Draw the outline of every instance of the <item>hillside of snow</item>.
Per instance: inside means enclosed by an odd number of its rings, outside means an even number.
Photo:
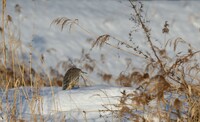
[[[77,59],[81,59],[82,51],[89,54],[92,59],[94,59],[96,68],[94,70],[97,72],[109,73],[116,77],[122,72],[126,70],[127,60],[131,59],[133,67],[140,68],[145,65],[140,63],[141,59],[108,46],[107,45],[100,49],[96,47],[91,52],[92,42],[88,42],[87,40],[95,40],[99,35],[108,34],[122,40],[128,42],[129,38],[129,33],[135,25],[132,21],[129,20],[131,15],[132,10],[128,1],[112,0],[102,2],[86,0],[83,1],[61,0],[54,2],[50,0],[44,0],[40,1],[36,0],[30,1],[19,0],[17,1],[7,1],[7,13],[12,16],[14,25],[16,25],[20,31],[20,39],[25,46],[23,51],[27,54],[31,50],[27,48],[32,44],[35,63],[32,65],[37,68],[41,65],[40,60],[40,55],[44,55],[45,63],[48,67],[52,67],[57,69],[59,73],[64,74],[66,70],[64,70],[57,65],[62,61],[67,61],[80,68],[84,68],[84,63],[75,62]],[[194,48],[198,49],[199,36],[200,35],[199,30],[200,26],[199,23],[200,19],[198,14],[199,2],[195,1],[153,1],[149,2],[144,2],[145,7],[146,17],[151,22],[148,24],[151,29],[152,37],[154,40],[163,42],[165,37],[162,33],[162,29],[166,20],[168,21],[170,29],[167,39],[173,39],[180,37],[191,43]],[[89,31],[90,33],[86,32],[79,27],[74,25],[70,31],[68,26],[64,27],[63,31],[60,31],[60,27],[52,24],[52,21],[59,17],[66,17],[70,19],[78,19],[80,25]],[[141,49],[149,51],[145,47],[146,43],[142,31],[138,30],[133,36],[135,45],[140,47]],[[101,82],[95,73],[91,73],[90,78],[98,83]],[[20,6],[21,13],[16,12],[16,5]],[[101,62],[101,55],[102,53],[106,63]]]

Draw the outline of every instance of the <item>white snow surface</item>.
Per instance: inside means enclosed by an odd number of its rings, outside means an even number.
[[[133,88],[103,86],[86,87],[77,89],[67,90],[63,90],[59,87],[46,87],[37,92],[39,93],[39,97],[35,98],[33,90],[30,88],[26,88],[22,87],[17,89],[11,89],[8,93],[8,100],[5,93],[1,92],[0,94],[2,97],[3,109],[9,104],[12,105],[14,104],[14,97],[17,90],[17,97],[16,101],[17,109],[17,115],[23,119],[27,121],[33,121],[30,116],[35,114],[36,115],[41,115],[45,121],[63,121],[61,120],[70,121],[105,121],[104,119],[109,121],[112,117],[111,112],[107,112],[107,108],[111,110],[119,110],[119,108],[114,106],[119,104],[120,96],[122,95],[121,92],[126,91],[126,93],[133,93]],[[3,110],[0,115],[2,120],[6,120],[6,115],[10,116],[12,111]],[[105,115],[102,117],[100,117],[100,114]],[[34,101],[30,101],[33,97]],[[99,112],[105,110],[106,112]],[[25,96],[28,96],[27,100]],[[38,116],[38,122],[40,119]],[[8,101],[7,105],[6,99]],[[32,106],[30,109],[30,105]]]
[[[126,59],[128,58],[132,59],[133,66],[142,69],[144,65],[138,58],[131,55],[104,45],[102,49],[95,48],[91,51],[91,43],[85,41],[90,38],[94,39],[103,34],[109,34],[117,38],[124,40],[129,40],[128,34],[134,25],[134,23],[129,20],[132,10],[129,4],[129,2],[121,0],[7,0],[7,14],[11,15],[15,26],[17,26],[20,31],[20,39],[24,45],[24,50],[27,54],[30,51],[27,45],[32,44],[34,52],[35,68],[41,65],[38,57],[44,53],[46,66],[55,68],[59,61],[67,61],[69,57],[73,61],[76,59],[80,59],[82,49],[89,53],[96,62],[98,70],[118,76],[120,72],[126,70]],[[103,105],[115,104],[119,103],[119,97],[122,91],[133,92],[135,88],[128,88],[105,85],[96,85],[104,82],[94,73],[90,73],[87,77],[95,82],[94,86],[88,87],[82,87],[78,89],[74,89],[67,91],[62,91],[60,87],[42,88],[39,92],[41,96],[38,100],[32,103],[35,105],[35,114],[40,114],[45,118],[45,121],[60,121],[64,119],[66,121],[91,121],[116,121],[118,120],[108,113],[104,113],[109,117],[100,117],[99,110],[104,110]],[[163,42],[165,37],[162,33],[162,29],[165,22],[168,20],[170,31],[166,39],[175,39],[179,37],[190,43],[194,48],[198,50],[200,45],[200,17],[199,13],[200,3],[199,1],[144,1],[144,6],[147,17],[150,21],[149,26],[151,28],[152,38],[159,42]],[[9,104],[13,103],[14,90],[19,90],[19,95],[17,101],[17,110],[19,113],[19,117],[29,121],[31,120],[31,114],[29,105],[23,92],[23,89],[27,92],[29,97],[32,98],[33,91],[29,88],[18,88],[20,89],[11,89],[9,92]],[[72,19],[78,19],[80,25],[89,30],[93,34],[88,34],[75,25],[69,33],[69,28],[67,27],[62,31],[56,26],[51,24],[53,20],[58,17],[66,17]],[[140,48],[146,50],[146,42],[142,32],[139,32],[132,37],[136,44],[140,46]],[[6,98],[4,91],[0,91],[3,107],[6,107]],[[16,13],[14,8],[17,3],[21,6],[21,13]],[[100,58],[101,54],[104,54],[106,58],[106,63],[101,63]],[[3,110],[0,114],[0,118],[5,122],[5,115],[6,111]],[[38,104],[44,110],[40,113],[37,110]],[[82,63],[76,63],[76,67],[83,67]],[[63,74],[66,72],[62,69],[58,70]],[[50,53],[46,50],[53,49]],[[83,111],[87,112],[85,115]]]

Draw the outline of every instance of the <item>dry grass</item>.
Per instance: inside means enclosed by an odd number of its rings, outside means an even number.
[[[82,53],[81,58],[74,61],[73,63],[71,59],[67,61],[61,61],[57,64],[57,68],[61,68],[65,71],[76,63],[82,63],[85,70],[89,72],[99,71],[97,73],[105,82],[116,82],[118,85],[127,87],[138,86],[137,91],[132,93],[126,93],[126,91],[121,92],[119,102],[115,107],[120,108],[117,110],[107,109],[107,111],[115,115],[120,119],[124,118],[133,121],[154,121],[144,115],[147,111],[149,115],[154,115],[158,117],[160,121],[179,121],[200,122],[200,78],[198,74],[200,70],[199,66],[198,55],[199,51],[194,50],[191,45],[181,38],[179,37],[174,40],[167,40],[167,42],[162,44],[163,48],[157,46],[151,38],[151,30],[147,25],[147,20],[143,16],[143,4],[140,2],[134,2],[130,0],[130,4],[134,12],[133,13],[131,19],[136,25],[144,31],[144,37],[150,46],[145,47],[150,49],[151,53],[141,50],[137,45],[128,43],[126,41],[116,38],[111,35],[106,34],[99,36],[93,34],[79,24],[77,19],[71,19],[64,17],[56,18],[51,24],[59,25],[62,31],[65,26],[69,25],[69,30],[71,30],[75,25],[81,28],[84,32],[88,33],[91,37],[95,38],[91,45],[92,49],[94,49],[96,45],[102,48],[105,44],[113,48],[143,59],[146,61],[146,67],[142,70],[132,70],[128,73],[121,72],[116,78],[111,73],[107,73],[99,70],[95,60],[90,55],[83,50]],[[23,89],[23,93],[29,105],[29,107],[32,113],[31,120],[33,121],[37,121],[36,110],[39,111],[40,121],[44,121],[42,114],[43,110],[41,108],[43,101],[38,91],[45,86],[61,86],[63,77],[61,73],[56,69],[50,68],[50,73],[41,73],[32,67],[32,55],[35,53],[31,50],[28,54],[23,54],[29,56],[29,61],[20,60],[17,53],[24,53],[18,49],[22,46],[21,42],[14,36],[10,33],[8,33],[8,39],[5,38],[5,30],[11,32],[10,26],[12,26],[12,18],[10,15],[6,15],[6,0],[2,0],[2,21],[0,29],[2,40],[0,48],[0,57],[4,60],[0,64],[0,86],[5,92],[7,98],[6,110],[3,110],[1,100],[0,103],[0,111],[6,112],[6,121],[25,121],[17,116],[17,111],[16,100],[19,93],[17,89],[21,86],[31,86],[34,90],[32,99],[29,97],[27,92]],[[13,96],[13,105],[10,106],[8,99],[8,92],[11,87],[16,89]],[[166,35],[170,32],[170,27],[167,21],[163,25],[162,33]],[[170,56],[166,47],[170,47],[176,57]],[[15,7],[15,12],[20,13],[22,8],[17,4]],[[40,58],[45,70],[45,58],[42,53]],[[187,49],[182,50],[178,50],[179,46],[183,45],[187,45]],[[36,101],[40,101],[41,105],[37,108],[34,108]],[[101,58],[102,62],[106,62],[105,56],[101,53]],[[86,111],[83,112],[85,121],[87,121],[87,114]],[[110,41],[116,41],[118,45],[111,44]],[[131,33],[135,30],[131,30],[129,35],[132,42]],[[127,67],[130,67],[130,63],[127,63]],[[54,93],[52,89],[52,97],[54,97]],[[151,102],[157,102],[153,106]],[[137,113],[139,111],[142,113]]]
[[[2,18],[0,31],[1,31],[0,57],[3,62],[0,62],[0,85],[1,93],[3,94],[0,99],[0,110],[3,116],[0,116],[2,118],[6,121],[11,121],[15,122],[18,121],[22,122],[26,120],[21,119],[21,109],[17,109],[21,107],[19,107],[17,102],[21,93],[23,93],[23,95],[28,104],[28,106],[31,112],[31,116],[30,120],[33,121],[38,121],[38,116],[42,122],[43,118],[41,114],[43,112],[42,108],[43,104],[42,97],[39,92],[42,87],[47,86],[51,86],[48,83],[49,80],[48,75],[39,71],[40,70],[35,70],[32,66],[33,61],[32,56],[34,53],[31,46],[27,46],[27,48],[30,48],[30,52],[26,53],[23,50],[22,46],[24,46],[18,38],[18,32],[14,33],[15,30],[17,26],[15,26],[11,16],[7,15],[6,6],[6,0],[2,0],[2,11],[1,18]],[[21,8],[19,4],[18,3],[15,7],[15,12],[20,13],[21,12]],[[30,95],[26,89],[27,86],[31,87],[32,93],[31,97]],[[29,57],[28,61],[20,57],[21,55]],[[12,97],[9,92],[11,88],[14,88],[13,93]],[[7,100],[6,101],[6,107],[2,102],[3,99]],[[37,102],[41,104],[36,109],[35,106],[38,103]],[[41,56],[41,62],[42,60],[44,65],[44,57]],[[40,115],[36,115],[36,111],[38,111]],[[60,78],[56,76],[54,76],[58,79]],[[20,90],[19,86],[20,87],[23,86]],[[57,81],[55,80],[55,82],[59,82]],[[61,84],[57,84],[55,85],[59,85]]]
[[[104,43],[105,43],[109,40],[110,36],[111,35],[101,35],[103,36],[99,36],[96,40],[92,46],[92,49],[95,45],[96,46],[102,47]]]
[[[61,32],[63,30],[64,26],[69,25],[70,28],[68,29],[71,30],[73,26],[73,25],[78,23],[78,19],[74,19],[74,20],[64,17],[59,17],[61,18],[58,18],[54,20],[53,21],[51,24],[51,25],[54,24],[61,26]]]
[[[158,116],[161,121],[165,120],[166,121],[172,121],[171,115],[176,114],[175,121],[185,121],[196,122],[200,121],[199,118],[199,111],[196,109],[199,109],[198,103],[200,91],[196,89],[198,89],[199,83],[199,79],[197,74],[200,72],[197,68],[198,61],[196,59],[199,51],[194,51],[191,45],[187,43],[187,42],[180,38],[175,39],[173,44],[171,40],[170,45],[176,54],[176,52],[178,45],[184,44],[188,45],[188,51],[184,54],[177,53],[176,56],[175,61],[171,61],[173,58],[168,55],[166,49],[160,49],[154,45],[152,40],[150,36],[150,29],[146,25],[146,23],[142,17],[142,12],[143,4],[139,2],[139,4],[131,1],[130,2],[135,13],[133,16],[134,20],[143,30],[147,40],[150,44],[150,48],[154,55],[149,57],[151,59],[147,66],[146,71],[143,73],[148,72],[148,74],[145,81],[140,73],[133,73],[135,77],[134,81],[138,84],[138,80],[140,84],[139,88],[143,87],[143,90],[136,96],[131,93],[129,94],[122,94],[123,102],[130,100],[138,106],[138,108],[143,105],[144,109],[143,112],[148,111],[145,106],[151,106],[148,104],[152,101],[157,101],[157,106],[152,106],[155,110],[157,107]],[[178,98],[172,99],[165,99],[169,93],[173,97],[177,95],[182,96],[187,96],[183,101]],[[133,110],[137,110],[137,107],[130,106],[126,106],[122,108],[126,108],[126,111],[122,112],[131,114]],[[169,26],[166,21],[163,29],[163,33],[169,33]],[[161,107],[167,105],[171,108],[175,110],[175,114],[172,110],[168,111]],[[121,75],[123,79],[128,81],[127,76]],[[183,108],[184,104],[188,105],[185,110]],[[140,116],[141,119],[147,119],[143,116]],[[169,114],[163,114],[163,112],[167,112]],[[193,70],[193,73],[189,72],[189,71]],[[121,111],[119,111],[119,115],[121,115]],[[133,95],[135,97],[129,97]]]

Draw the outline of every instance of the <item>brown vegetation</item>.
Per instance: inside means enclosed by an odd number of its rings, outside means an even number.
[[[168,40],[166,44],[162,44],[165,48],[157,47],[151,37],[151,30],[146,24],[148,21],[143,16],[143,4],[140,2],[135,2],[129,0],[134,12],[132,14],[131,19],[137,26],[143,30],[145,38],[149,45],[147,47],[151,52],[149,53],[140,49],[137,45],[126,42],[107,34],[102,35],[97,37],[93,35],[91,35],[97,39],[92,44],[92,49],[96,46],[102,47],[107,45],[113,48],[143,59],[146,61],[146,67],[142,70],[132,70],[126,74],[122,72],[115,78],[111,73],[107,73],[98,70],[97,74],[106,82],[116,82],[118,85],[127,87],[138,86],[135,92],[131,93],[127,93],[123,91],[118,104],[113,106],[119,108],[118,111],[107,110],[116,114],[120,119],[125,117],[129,120],[138,121],[150,121],[144,114],[139,114],[135,111],[149,112],[149,114],[155,114],[162,121],[183,121],[196,122],[200,121],[200,79],[198,75],[199,71],[198,53],[200,52],[193,49],[192,46],[180,37],[174,40]],[[47,73],[40,72],[32,67],[32,52],[30,51],[28,55],[29,57],[29,61],[20,60],[16,53],[21,44],[20,40],[16,39],[13,35],[8,34],[8,39],[5,38],[5,31],[12,31],[9,27],[5,28],[5,24],[11,26],[13,20],[10,15],[5,15],[6,5],[6,0],[2,0],[2,24],[0,29],[2,40],[0,55],[3,61],[0,65],[0,87],[5,89],[6,94],[9,88],[17,88],[21,86],[29,86],[34,88],[37,90],[45,86],[61,86],[63,77],[61,73],[59,73],[57,69],[50,68],[49,77]],[[82,63],[84,69],[90,73],[95,71],[98,67],[94,59],[87,52],[86,54],[83,49],[81,59],[77,59],[76,62]],[[64,17],[54,19],[52,23],[61,26],[61,30],[63,30],[64,26],[69,25],[70,30],[75,24],[85,31],[90,34],[92,34],[80,25],[79,26],[78,19],[71,19]],[[65,71],[74,64],[70,59],[67,61],[60,61],[56,67],[61,67]],[[7,118],[7,120],[16,120],[15,116],[16,114],[16,104],[8,108],[12,110],[12,114],[11,118]],[[162,30],[162,34],[168,34],[170,30],[168,22],[166,21]],[[36,94],[34,99],[30,99],[25,92],[24,94],[29,101],[30,105],[37,99],[40,99],[40,95]],[[177,52],[178,45],[186,45],[188,48],[181,51],[185,53]],[[171,57],[168,53],[167,46],[172,50],[176,57]],[[17,4],[15,7],[15,12],[20,13],[22,8]],[[45,59],[42,53],[41,56],[41,63],[45,66]],[[101,58],[102,62],[106,62],[105,56],[102,53]],[[109,41],[116,41],[118,45],[114,45]],[[131,31],[129,35],[131,40],[129,41],[133,41],[131,37],[133,31]],[[152,105],[151,102],[156,102],[156,105]],[[176,115],[176,117],[172,119],[172,115]],[[14,97],[16,100],[17,91]],[[0,102],[0,111],[2,108]],[[164,108],[168,105],[168,109]],[[172,94],[169,100],[168,97]],[[127,48],[123,48],[124,45]],[[52,96],[54,95],[52,90]]]

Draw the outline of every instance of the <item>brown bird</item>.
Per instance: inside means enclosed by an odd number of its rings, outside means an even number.
[[[80,69],[75,67],[73,67],[69,69],[66,73],[63,80],[62,85],[62,90],[71,89],[78,84],[79,78],[82,74],[83,73],[87,74]]]

